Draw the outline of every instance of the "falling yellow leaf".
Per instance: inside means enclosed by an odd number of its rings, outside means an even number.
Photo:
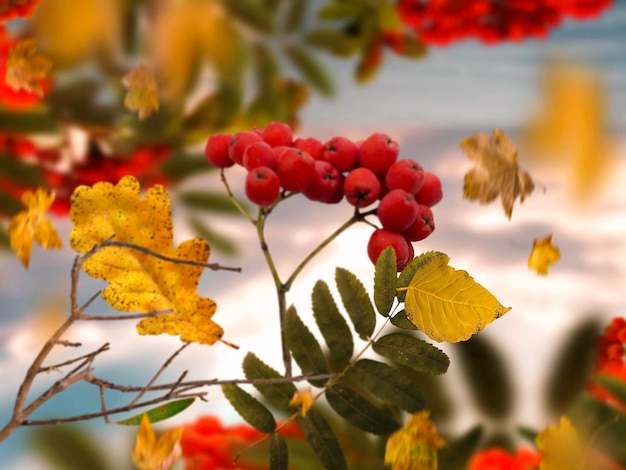
[[[392,470],[436,470],[438,462],[437,450],[445,445],[445,441],[439,434],[434,424],[429,417],[429,411],[421,411],[414,414],[402,428],[391,435],[387,441],[384,460],[385,464],[391,465]]]
[[[560,258],[560,252],[558,248],[552,244],[552,236],[551,234],[547,236],[533,240],[533,247],[528,260],[528,265],[529,269],[533,269],[538,273],[536,274],[547,276],[549,266],[557,262]]]
[[[464,182],[463,197],[472,200],[478,200],[480,204],[489,204],[500,195],[503,208],[507,218],[511,218],[514,202],[519,197],[521,202],[533,192],[534,183],[529,174],[519,169],[518,164],[518,154],[517,150],[506,134],[498,128],[494,128],[492,137],[484,133],[476,133],[462,141],[460,146],[467,154],[470,160],[474,162],[474,166],[466,173]]]
[[[33,39],[26,39],[16,43],[10,50],[7,58],[5,79],[8,85],[15,91],[25,90],[30,93],[34,93],[41,96],[43,93],[41,86],[40,81],[46,78],[52,67],[52,63],[48,58],[37,54],[37,40]]]
[[[428,252],[418,257],[419,267],[406,290],[405,311],[408,319],[431,339],[440,342],[454,342],[465,341],[496,319],[508,312],[512,307],[504,307],[489,291],[479,284],[465,271],[458,271],[448,265],[449,257],[441,252]]]
[[[204,267],[165,260],[132,248],[121,246],[109,246],[99,250],[82,264],[84,271],[92,277],[108,281],[109,285],[102,292],[103,299],[115,309],[142,313],[167,312],[143,319],[137,325],[138,334],[161,334],[180,335],[182,341],[213,344],[222,337],[223,329],[211,320],[217,306],[213,300],[197,295],[196,290]],[[70,245],[76,252],[87,253],[95,246],[109,239],[119,242],[125,242],[140,246],[166,257],[206,264],[210,253],[209,245],[201,237],[187,240],[174,249],[170,201],[166,191],[160,184],[149,188],[142,201],[140,197],[140,185],[134,177],[126,176],[115,185],[105,182],[97,183],[91,187],[79,186],[74,192],[71,199],[70,218],[74,225],[70,235]]]
[[[538,435],[535,441],[537,446],[543,457],[540,466],[540,470],[552,470],[579,469],[583,463],[584,459],[584,451],[576,430],[569,419],[562,415],[559,426],[549,425]]]
[[[141,424],[138,428],[136,443],[132,451],[132,457],[134,465],[139,469],[144,470],[167,470],[175,463],[182,453],[180,444],[183,428],[179,427],[174,429],[165,431],[157,440],[155,433],[146,414],[144,413]]]
[[[314,398],[311,389],[307,388],[308,389],[297,391],[289,402],[289,406],[297,407],[301,405],[301,412],[304,417],[308,411],[314,403]]]
[[[33,240],[45,249],[57,249],[62,247],[62,242],[52,222],[45,214],[50,207],[55,197],[55,192],[39,187],[35,192],[28,190],[23,193],[21,200],[26,209],[13,216],[8,227],[11,247],[25,267],[29,266]]]
[[[124,100],[124,106],[131,111],[138,111],[139,119],[144,119],[159,108],[159,91],[154,73],[149,68],[142,64],[132,70],[122,78],[122,83],[128,90]]]

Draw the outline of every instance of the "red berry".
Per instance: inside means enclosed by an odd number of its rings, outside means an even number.
[[[314,163],[315,174],[310,184],[302,191],[304,196],[313,201],[328,203],[335,203],[340,201],[343,196],[342,187],[342,177],[336,168],[326,161],[316,160]],[[340,199],[336,200],[338,195]]]
[[[397,265],[397,271],[399,272],[403,270],[409,262],[413,260],[414,256],[414,248],[412,244],[407,240],[408,241],[409,255],[405,263],[400,265]]]
[[[427,238],[435,229],[434,219],[431,209],[424,205],[418,204],[418,210],[416,218],[413,224],[406,229],[402,234],[410,241],[417,241]]]
[[[281,122],[270,122],[262,132],[262,136],[263,140],[273,147],[284,145],[285,146],[291,146],[293,137],[291,128],[288,124]]]
[[[222,168],[233,166],[235,162],[230,157],[228,153],[230,143],[233,137],[231,134],[215,134],[210,136],[205,145],[205,155],[208,162],[217,167]]]
[[[346,177],[343,184],[343,191],[349,203],[354,206],[360,208],[365,207],[376,201],[380,194],[381,188],[380,182],[374,173],[370,170],[366,168],[354,168]]]
[[[395,162],[388,170],[385,175],[385,182],[388,190],[395,189],[402,189],[414,195],[421,189],[424,181],[424,172],[421,166],[413,160],[403,159]]]
[[[250,170],[257,167],[264,166],[273,169],[276,167],[277,157],[270,145],[262,141],[249,145],[244,152],[243,159],[243,165],[246,169]]]
[[[321,158],[330,163],[340,172],[348,172],[356,166],[358,155],[358,150],[355,144],[349,139],[342,137],[334,137],[324,144]]]
[[[367,250],[370,260],[375,264],[382,251],[388,246],[392,246],[396,254],[397,268],[403,267],[406,263],[409,257],[409,243],[402,235],[382,229],[377,229],[372,234],[368,242]]]
[[[378,207],[377,212],[378,217],[384,229],[398,233],[401,233],[413,224],[418,212],[418,206],[413,195],[401,189],[393,189],[386,194],[381,200]]]
[[[229,155],[232,160],[239,165],[243,165],[243,154],[248,146],[254,143],[263,141],[258,133],[254,131],[247,131],[245,132],[240,132],[235,134],[229,145]]]
[[[277,175],[272,169],[265,167],[256,167],[248,172],[245,183],[245,193],[249,200],[260,207],[269,207],[278,199],[280,191],[280,183]]]
[[[310,137],[311,138],[299,138],[295,139],[293,143],[293,147],[297,148],[302,151],[310,154],[314,160],[320,160],[322,156],[323,145],[318,139]]]
[[[435,174],[424,171],[424,182],[421,189],[415,194],[415,198],[418,203],[431,207],[438,203],[442,198],[442,191],[441,182]]]
[[[303,190],[309,185],[313,178],[315,173],[314,166],[314,160],[310,155],[294,148],[291,148],[281,153],[277,160],[276,173],[280,181],[280,185],[286,190],[295,192],[299,192]]]
[[[381,133],[374,133],[364,140],[359,149],[358,156],[358,162],[359,166],[367,168],[373,171],[378,177],[383,177],[392,164],[397,160],[399,149],[397,142],[393,141],[388,135]]]

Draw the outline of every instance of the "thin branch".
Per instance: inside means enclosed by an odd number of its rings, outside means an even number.
[[[145,318],[154,317],[161,315],[173,313],[174,309],[167,309],[165,310],[157,310],[150,312],[146,313],[142,313],[122,315],[87,315],[81,314],[79,317],[80,320],[91,321],[111,321],[126,320],[141,319]]]
[[[102,292],[102,290],[99,290],[89,298],[79,309],[81,313],[81,317],[82,316],[82,312],[88,308],[90,304],[98,298]]]
[[[78,342],[72,342],[65,340],[57,340],[55,344],[58,345],[66,347],[81,347],[82,345],[82,343]]]
[[[66,361],[61,363],[55,364],[50,366],[42,367],[38,370],[38,373],[48,372],[52,370],[57,370],[62,367],[69,365],[84,359],[92,359],[97,355],[101,353],[109,350],[110,343],[106,343],[97,350],[82,356],[77,357]]]

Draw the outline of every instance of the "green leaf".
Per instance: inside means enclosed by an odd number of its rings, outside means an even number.
[[[291,44],[285,47],[284,52],[286,56],[306,81],[318,91],[324,95],[329,96],[333,95],[333,85],[329,75],[325,69],[311,53],[309,50],[299,46]]]
[[[19,200],[4,192],[0,190],[0,213],[4,214],[13,215],[23,210],[24,207]],[[0,156],[0,162],[4,157]]]
[[[302,24],[307,12],[309,4],[308,0],[299,0],[297,1],[292,1],[288,2],[287,9],[285,16],[284,28],[285,32],[290,33],[296,31]]]
[[[516,429],[517,433],[522,437],[529,443],[534,445],[535,441],[540,432],[535,429],[525,426],[518,426]]]
[[[310,331],[298,316],[295,308],[291,305],[287,310],[285,316],[284,330],[286,343],[289,349],[292,353],[294,359],[304,374],[309,375],[325,374],[329,372],[328,366],[321,348],[318,342]],[[328,379],[316,379],[308,381],[313,385],[319,387],[323,387],[326,383]]]
[[[401,426],[394,417],[390,410],[377,407],[357,393],[351,389],[339,384],[326,388],[325,395],[329,404],[336,412],[350,423],[367,432],[375,434],[388,434],[396,430]]]
[[[49,113],[4,112],[0,111],[0,129],[5,133],[27,134],[42,133],[58,133],[61,121]]]
[[[386,247],[380,255],[376,263],[374,281],[374,302],[379,313],[384,316],[388,316],[393,304],[396,295],[397,275],[397,268],[395,252],[392,247]]]
[[[224,395],[231,405],[244,420],[253,427],[263,432],[268,434],[274,431],[276,427],[276,423],[274,418],[270,411],[261,403],[255,398],[247,392],[238,386],[233,384],[220,386]]]
[[[343,20],[355,18],[361,14],[362,7],[356,2],[329,2],[318,10],[318,18],[325,20]]]
[[[342,268],[336,268],[335,275],[336,284],[344,306],[354,326],[355,330],[360,337],[365,340],[373,334],[376,323],[376,314],[373,306],[365,288],[361,282],[354,274],[347,270]]]
[[[279,79],[280,69],[277,59],[271,49],[262,44],[259,44],[254,47],[253,51],[256,68],[256,76],[260,92],[273,94],[277,92],[277,80]]]
[[[145,412],[150,422],[153,423],[161,421],[171,417],[183,411],[187,408],[194,402],[195,398],[186,398],[169,402],[152,409]],[[116,422],[114,424],[140,426],[144,413],[141,413],[130,418]]]
[[[294,384],[289,381],[284,383],[265,384],[259,383],[253,383],[254,387],[266,398],[271,405],[277,408],[285,410],[289,408],[289,402],[297,390]],[[243,368],[244,374],[248,380],[269,379],[284,378],[281,374],[263,362],[253,352],[248,352],[244,358],[243,363]]]
[[[405,310],[408,318],[428,337],[439,342],[457,342],[466,340],[496,319],[508,312],[512,308],[503,306],[489,291],[479,284],[465,271],[458,271],[448,265],[449,257],[443,253],[430,252],[417,257],[423,261],[407,288],[405,303]]]
[[[49,470],[85,469],[94,470],[109,470],[113,464],[109,458],[110,454],[102,444],[101,440],[96,432],[91,432],[88,427],[73,425],[55,425],[53,426],[38,426],[28,432],[26,447],[30,455],[37,455],[45,464],[45,468]]]
[[[601,325],[596,318],[590,317],[574,328],[567,336],[559,350],[551,368],[545,388],[544,396],[547,408],[556,415],[562,415],[584,388],[592,370],[595,353],[597,339],[601,333]]]
[[[222,235],[203,223],[201,220],[195,217],[190,217],[188,221],[191,228],[196,234],[207,241],[213,251],[217,251],[227,256],[235,256],[238,252],[237,246],[232,242],[230,237]]]
[[[229,13],[252,28],[265,33],[270,33],[274,28],[274,13],[264,5],[252,0],[222,0]]]
[[[407,318],[405,310],[402,310],[392,317],[391,318],[391,323],[395,326],[402,329],[411,330],[417,330],[417,327]]]
[[[595,378],[595,382],[599,384],[614,396],[622,403],[626,403],[626,384],[622,378],[617,378],[613,376],[600,374]]]
[[[347,377],[355,382],[360,387],[372,393],[382,400],[393,404],[409,412],[414,413],[425,408],[425,402],[418,384],[413,380],[396,369],[386,364],[368,359],[361,359],[354,364],[347,372]]]
[[[26,164],[19,159],[11,157],[3,153],[0,153],[0,176],[4,177],[17,185],[30,187],[45,186],[46,184],[40,168],[30,164]]]
[[[233,214],[238,215],[240,214],[238,210],[231,199],[222,192],[214,191],[208,191],[194,190],[182,192],[179,196],[181,201],[187,206],[192,208],[206,210],[215,213]]]
[[[163,164],[161,166],[161,170],[166,177],[171,181],[178,181],[188,177],[197,175],[202,172],[209,171],[216,171],[213,167],[207,163],[205,157],[199,154],[195,155],[191,155],[180,153],[176,153]]]
[[[399,302],[404,302],[406,297],[407,290],[406,290],[418,269],[419,269],[429,260],[428,253],[416,257],[407,264],[398,277],[396,296]]]
[[[477,425],[458,438],[452,441],[448,441],[445,447],[439,451],[439,455],[438,470],[454,470],[467,468],[468,461],[476,451],[483,435],[483,426]]]
[[[513,406],[513,387],[510,376],[503,358],[495,348],[483,336],[474,336],[465,342],[454,344],[460,353],[459,358],[463,375],[470,387],[470,392],[475,402],[484,414],[492,418],[503,419],[510,413]]]
[[[343,470],[347,470],[347,464],[342,450],[332,430],[323,416],[313,408],[308,411],[306,416],[299,415],[297,418],[303,432],[318,458],[326,469]]]
[[[320,280],[315,285],[312,292],[312,306],[313,314],[319,329],[323,336],[334,360],[342,367],[348,364],[352,356],[353,352],[354,344],[351,331],[347,323],[339,311],[328,286],[325,282]]]
[[[354,54],[361,49],[362,43],[361,38],[348,35],[343,31],[325,27],[318,27],[307,32],[304,39],[307,44],[314,47],[322,49],[329,53],[339,57],[348,57]]]
[[[403,57],[414,59],[419,59],[423,58],[427,55],[428,51],[427,46],[416,38],[413,34],[403,34],[403,41],[400,52]]]
[[[446,372],[449,365],[449,358],[444,352],[432,345],[418,338],[402,333],[393,333],[382,337],[373,343],[372,347],[375,352],[398,363],[418,371],[425,372],[435,375],[442,374]]]
[[[273,433],[271,437],[270,442],[270,470],[287,470],[289,466],[289,458],[287,445],[285,439],[282,435]]]

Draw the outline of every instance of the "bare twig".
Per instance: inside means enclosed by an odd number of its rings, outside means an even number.
[[[173,313],[173,309],[166,309],[164,310],[156,310],[151,312],[145,313],[132,314],[120,315],[89,315],[81,314],[79,317],[80,320],[91,321],[111,321],[126,320],[141,319],[145,318],[154,317],[161,315]]]
[[[101,353],[109,350],[109,343],[106,343],[97,350],[82,356],[77,357],[64,362],[45,367],[41,367],[37,372],[38,373],[48,372],[52,370],[56,370],[67,365],[72,364],[81,360],[85,359],[92,358]]]

